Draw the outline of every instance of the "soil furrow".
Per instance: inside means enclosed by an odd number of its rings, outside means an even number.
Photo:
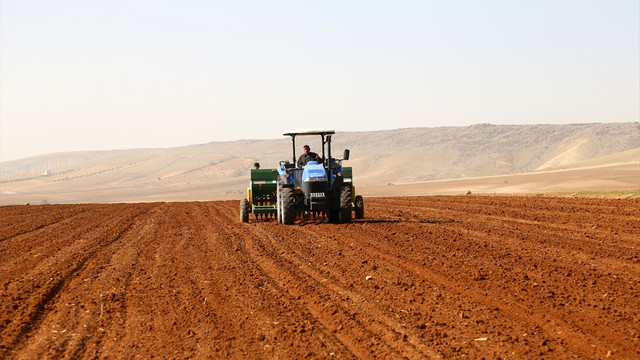
[[[19,351],[23,347],[27,346],[27,338],[33,338],[30,334],[37,331],[42,322],[55,306],[51,304],[60,294],[68,290],[68,285],[91,261],[95,261],[96,255],[104,250],[110,245],[122,238],[126,232],[130,230],[135,218],[143,214],[149,209],[140,209],[132,218],[123,218],[124,222],[108,232],[104,231],[97,234],[89,234],[93,237],[97,236],[101,239],[98,245],[86,250],[79,259],[58,259],[60,265],[64,264],[65,268],[56,269],[55,273],[56,280],[52,277],[42,291],[38,289],[28,296],[30,300],[35,300],[35,303],[30,301],[21,307],[13,307],[22,313],[21,322],[3,329],[3,341],[8,343],[8,348],[15,348]],[[13,325],[10,321],[8,325]]]
[[[286,284],[286,291],[290,291],[293,296],[303,298],[306,293],[318,294],[316,299],[305,299],[301,300],[316,319],[324,324],[326,328],[334,328],[336,335],[340,342],[347,345],[352,352],[361,357],[373,352],[377,357],[396,356],[437,356],[436,352],[431,351],[423,344],[415,344],[416,340],[408,341],[409,348],[405,345],[400,347],[396,346],[399,324],[391,319],[383,312],[374,306],[363,296],[349,289],[335,277],[327,276],[326,272],[314,265],[300,253],[288,255],[284,247],[277,245],[283,238],[273,237],[269,232],[261,232],[262,238],[269,242],[269,256],[264,256],[258,252],[253,255],[260,263],[271,262],[268,271],[272,273],[271,278],[277,278]],[[357,345],[363,343],[363,339],[375,339],[379,344],[364,349]]]
[[[469,196],[365,198],[366,215],[350,224],[329,224],[326,219],[299,218],[293,226],[278,225],[275,220],[239,222],[238,201],[140,204],[16,206],[0,207],[0,296],[0,357],[16,359],[49,358],[164,358],[187,359],[230,358],[255,359],[298,358],[417,358],[628,359],[640,356],[640,200],[539,196]]]
[[[316,310],[308,306],[317,299],[309,299],[304,292],[295,291],[301,283],[307,281],[307,278],[302,279],[290,277],[279,269],[282,265],[278,258],[271,262],[268,255],[273,254],[273,250],[265,243],[263,238],[257,237],[255,232],[249,234],[243,228],[229,227],[224,230],[233,238],[240,241],[237,245],[237,252],[246,259],[246,262],[258,272],[263,281],[268,283],[279,296],[286,298],[293,310],[297,319],[307,319],[315,329],[322,334],[323,342],[328,347],[324,355],[332,353],[337,356],[349,358],[354,357],[353,349],[343,342],[331,332],[321,316]],[[235,222],[229,217],[236,215],[226,207],[224,212],[218,211],[215,215],[215,219],[227,224]],[[295,282],[298,286],[292,286]],[[287,286],[283,287],[285,281]],[[322,354],[314,354],[317,356]]]

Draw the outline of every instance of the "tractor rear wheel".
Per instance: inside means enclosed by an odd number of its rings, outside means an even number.
[[[358,219],[363,219],[364,217],[364,206],[363,199],[361,195],[357,195],[355,198],[355,218]]]
[[[282,195],[281,202],[282,208],[281,212],[282,218],[282,223],[288,225],[293,224],[295,219],[295,203],[294,192],[292,188],[281,188],[281,197]]]
[[[241,221],[246,223],[249,222],[249,216],[250,208],[249,203],[247,199],[242,199],[240,202],[240,217]]]
[[[352,191],[350,186],[345,186],[340,188],[340,199],[339,222],[342,223],[351,223],[352,199]]]

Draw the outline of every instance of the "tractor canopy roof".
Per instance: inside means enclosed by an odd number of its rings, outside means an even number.
[[[288,136],[309,135],[328,135],[335,134],[335,131],[332,129],[294,129],[290,130],[286,130],[283,132],[283,136]]]

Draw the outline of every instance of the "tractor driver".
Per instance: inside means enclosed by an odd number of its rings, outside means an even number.
[[[303,167],[310,161],[319,161],[322,159],[316,153],[312,152],[310,152],[310,148],[309,145],[304,145],[303,148],[304,153],[300,156],[297,162],[298,167]]]

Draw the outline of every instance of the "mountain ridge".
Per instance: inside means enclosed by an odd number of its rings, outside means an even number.
[[[574,167],[590,161],[599,166],[619,156],[617,162],[634,166],[640,159],[640,122],[624,123],[571,124],[563,125],[501,125],[481,124],[459,127],[411,128],[372,131],[338,132],[333,136],[333,156],[341,157],[343,148],[351,149],[351,159],[344,164],[353,167],[355,184],[364,187],[505,175]],[[16,201],[19,196],[41,198],[50,202],[73,202],[92,201],[96,194],[101,194],[96,201],[130,201],[131,195],[137,193],[163,200],[162,194],[172,194],[171,199],[179,199],[181,193],[192,197],[196,194],[243,194],[248,180],[248,171],[256,160],[265,168],[275,168],[280,160],[292,160],[290,137],[279,139],[236,140],[167,148],[89,151],[49,154],[0,163],[1,203]],[[307,139],[313,150],[320,152],[319,139],[298,137],[296,143],[296,156]]]

